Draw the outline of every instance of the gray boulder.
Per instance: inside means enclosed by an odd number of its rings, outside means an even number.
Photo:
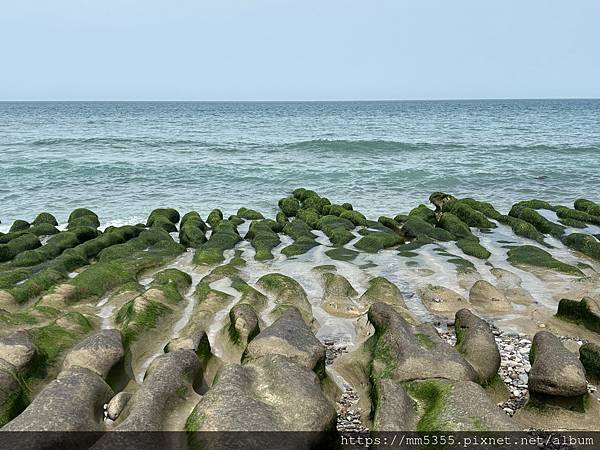
[[[230,320],[229,329],[229,336],[234,344],[245,348],[249,341],[255,337],[259,332],[259,321],[256,313],[253,307],[245,303],[240,303],[231,308],[229,315]]]
[[[534,336],[530,353],[530,359],[532,366],[529,376],[528,384],[530,392],[536,394],[543,394],[564,397],[575,397],[587,393],[587,384],[584,368],[577,356],[565,348],[558,337],[547,331],[540,331]]]
[[[114,421],[118,418],[132,396],[132,394],[128,392],[123,391],[116,394],[109,402],[107,406],[107,417]]]
[[[478,374],[479,383],[483,384],[489,381],[497,375],[501,360],[500,354],[493,334],[488,324],[483,320],[473,314],[467,309],[460,309],[455,316],[455,328],[457,339],[456,348],[471,365]]]
[[[369,309],[368,318],[375,328],[375,333],[370,339],[372,355],[371,376],[375,379],[388,378],[402,382],[420,379],[433,378],[445,378],[458,381],[463,380],[473,381],[477,379],[477,374],[471,366],[456,350],[441,339],[433,327],[427,326],[411,327],[406,321],[392,306],[382,303],[376,303]]]
[[[293,307],[289,307],[275,322],[257,335],[248,345],[242,359],[243,362],[254,360],[267,355],[281,354],[296,363],[312,370],[324,367],[325,353],[325,347],[314,335],[304,321],[300,311]]]
[[[242,365],[230,364],[223,367],[218,374],[215,383],[194,409],[188,420],[186,427],[189,431],[321,431],[329,429],[333,426],[336,415],[335,409],[322,392],[319,379],[312,370],[281,355],[267,355]]]
[[[117,364],[124,356],[124,351],[121,338],[121,333],[115,329],[105,329],[84,339],[73,347],[67,354],[63,363],[63,370],[69,369],[73,367],[84,367],[96,373],[102,378],[106,378],[111,368]]]
[[[164,422],[169,413],[186,400],[186,395],[193,392],[193,384],[200,371],[200,363],[194,351],[190,350],[178,350],[157,357],[148,368],[142,385],[135,393],[129,401],[120,416],[123,420],[115,427],[119,431],[158,431],[163,430]]]
[[[22,372],[30,363],[35,355],[35,348],[29,332],[26,330],[19,330],[11,334],[0,337],[0,358],[14,366],[17,371]]]
[[[383,379],[375,382],[373,395],[375,396],[374,407],[373,430],[380,431],[415,430],[418,418],[416,412],[416,404],[408,395],[399,383],[389,379]]]
[[[5,431],[98,431],[103,430],[103,405],[108,402],[113,395],[112,389],[108,385],[98,374],[88,369],[80,367],[73,367],[60,373],[57,378],[45,387],[22,413],[1,429]]]

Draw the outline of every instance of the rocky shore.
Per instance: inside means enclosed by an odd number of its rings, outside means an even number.
[[[580,198],[570,207],[534,200],[520,201],[505,215],[486,202],[433,192],[427,204],[372,220],[346,203],[335,203],[311,190],[298,189],[278,202],[278,212],[271,218],[244,206],[231,216],[216,208],[206,216],[163,207],[150,212],[146,223],[103,227],[99,217],[88,208],[75,209],[64,224],[48,212],[13,222],[8,233],[0,234],[0,421],[3,431],[187,431],[191,448],[205,445],[197,431],[322,431],[346,433],[377,431],[456,431],[597,430],[600,419],[600,398],[595,388],[600,372],[600,205]],[[90,444],[95,448],[114,448],[117,438],[107,434]]]

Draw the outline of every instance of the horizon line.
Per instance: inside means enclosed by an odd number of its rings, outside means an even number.
[[[483,97],[479,98],[472,97],[468,98],[443,98],[421,99],[417,98],[411,99],[331,99],[287,100],[283,99],[279,100],[189,100],[171,99],[167,100],[147,99],[136,100],[102,99],[71,99],[67,100],[63,99],[27,100],[0,100],[0,103],[348,103],[353,102],[357,103],[380,102],[455,102],[481,101],[534,101],[579,100],[600,100],[600,97],[508,97],[504,98],[496,97]]]

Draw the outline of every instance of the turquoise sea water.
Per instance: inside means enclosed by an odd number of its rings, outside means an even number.
[[[43,209],[64,220],[72,208],[86,206],[97,212],[104,223],[143,220],[154,207],[169,206],[185,211],[195,209],[204,214],[218,206],[228,215],[245,205],[269,213],[275,211],[277,199],[297,187],[309,187],[337,202],[348,201],[369,216],[401,213],[427,200],[430,193],[438,190],[493,202],[500,210],[507,210],[513,202],[535,197],[566,204],[583,195],[600,202],[600,100],[516,100],[506,101],[240,103],[79,103],[0,103],[0,217],[2,230],[16,218],[31,219]]]

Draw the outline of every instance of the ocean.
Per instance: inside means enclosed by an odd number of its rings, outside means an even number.
[[[39,211],[49,211],[64,221],[72,209],[85,206],[97,212],[104,224],[143,221],[154,207],[174,207],[181,211],[196,210],[204,215],[217,206],[229,215],[243,205],[271,215],[277,210],[277,200],[298,187],[312,188],[335,202],[350,202],[369,217],[399,214],[427,201],[430,192],[441,191],[491,202],[505,213],[515,201],[539,197],[555,204],[570,204],[580,196],[600,202],[600,100],[488,100],[478,101],[300,102],[237,103],[187,102],[0,102],[0,229],[4,231],[14,219],[32,220]]]

